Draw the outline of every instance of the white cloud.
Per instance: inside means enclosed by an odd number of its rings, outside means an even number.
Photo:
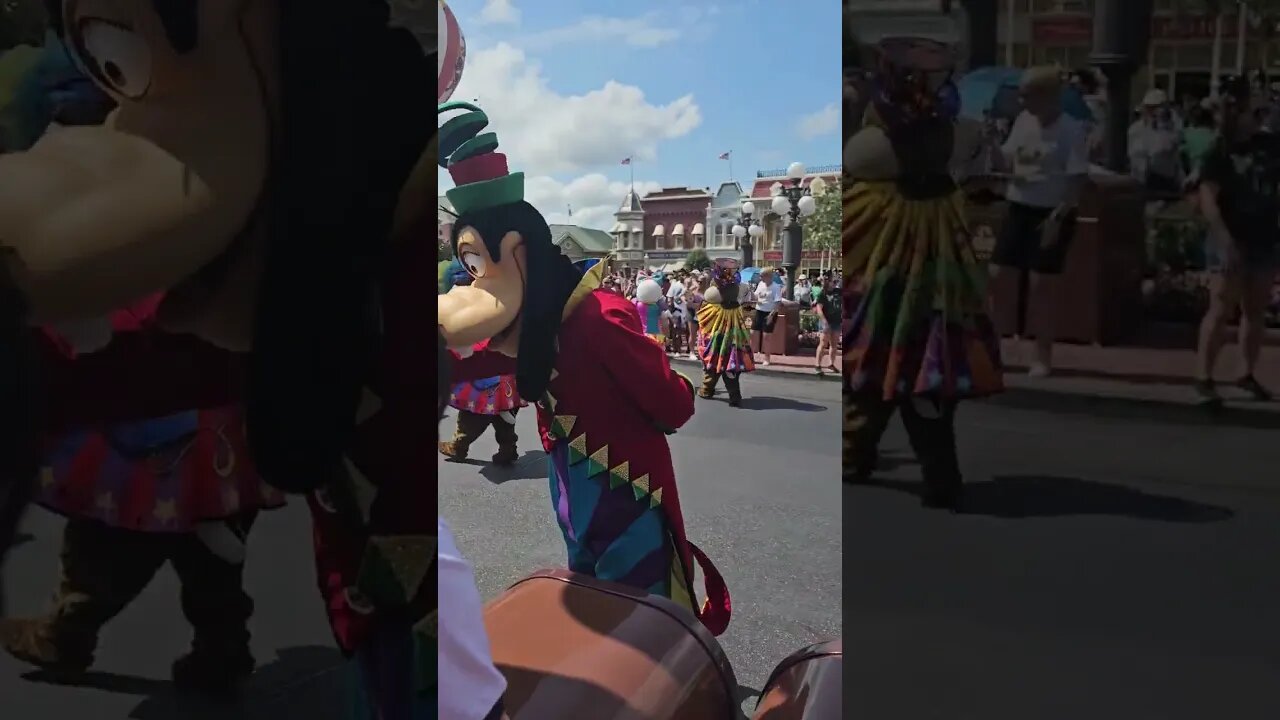
[[[584,17],[571,25],[532,34],[519,40],[522,46],[539,49],[550,48],[568,42],[579,44],[586,41],[610,44],[620,44],[641,48],[651,48],[675,42],[681,37],[681,31],[671,26],[670,17],[664,25],[659,15],[648,15],[643,17],[627,18],[592,16]]]
[[[566,182],[561,181],[549,176],[526,176],[525,199],[542,213],[549,223],[571,224],[608,231],[616,222],[614,215],[630,187],[628,182],[611,179],[600,173],[589,173]],[[661,189],[661,184],[653,181],[636,181],[635,189],[641,196]],[[441,171],[439,179],[442,190],[453,185],[445,172]],[[572,217],[568,214],[572,207]]]
[[[518,24],[521,18],[521,14],[518,8],[514,7],[511,0],[486,0],[480,14],[480,21],[485,24]]]
[[[522,50],[505,43],[469,55],[463,78],[454,99],[478,100],[491,120],[488,130],[498,133],[500,151],[508,155],[511,170],[526,172],[526,199],[543,213],[550,223],[570,223],[608,231],[615,222],[614,215],[629,187],[628,181],[610,179],[599,170],[606,167],[622,179],[627,171],[619,163],[627,156],[642,164],[657,157],[660,143],[687,135],[701,123],[701,112],[690,94],[663,105],[649,102],[640,88],[614,81],[579,95],[561,94],[550,87],[539,65]],[[636,188],[641,195],[662,188],[658,182],[637,181]],[[441,190],[453,186],[446,171],[437,174]]]
[[[841,116],[837,103],[832,103],[818,111],[804,116],[797,122],[797,131],[802,139],[809,140],[824,135],[837,132],[840,128]]]
[[[549,223],[566,223],[608,231],[616,222],[614,216],[630,186],[627,181],[614,181],[597,172],[578,177],[566,183],[547,176],[532,177],[526,179],[526,200],[544,214]],[[662,189],[659,182],[637,181],[636,190],[642,197],[647,193]],[[568,214],[568,207],[572,207],[572,218]]]
[[[701,113],[691,94],[661,106],[649,102],[640,88],[615,81],[580,95],[563,95],[550,88],[538,63],[513,46],[503,43],[471,55],[454,99],[477,99],[492,121],[489,129],[498,133],[501,151],[509,156],[513,170],[521,170],[531,175],[554,175],[575,174],[605,166],[615,166],[626,156],[641,162],[655,158],[661,142],[687,135],[702,122]]]

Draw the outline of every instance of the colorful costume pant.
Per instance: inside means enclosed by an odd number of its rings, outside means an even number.
[[[922,399],[883,400],[878,394],[846,392],[844,399],[845,416],[843,464],[846,472],[852,471],[852,477],[856,482],[868,479],[875,468],[880,440],[895,412],[900,411],[912,447],[920,463],[926,485],[939,490],[953,490],[961,481],[954,427],[956,406],[954,402],[938,404],[936,412],[924,413],[916,402],[929,402]]]
[[[719,382],[722,377],[731,403],[736,404],[741,402],[740,375],[736,373],[719,373],[704,369],[702,385],[698,395],[703,398],[710,398],[714,396]]]
[[[639,588],[656,595],[672,598],[673,566],[678,567],[665,514],[661,508],[637,499],[631,486],[625,483],[612,486],[608,471],[592,474],[590,461],[570,462],[568,443],[562,442],[552,450],[549,460],[549,477],[552,504],[568,550],[568,567],[573,571]]]
[[[347,720],[424,720],[437,717],[436,684],[431,682],[429,688],[421,686],[420,679],[429,676],[432,682],[435,676],[434,653],[429,659],[415,642],[409,621],[384,620],[377,623],[365,644],[347,664],[350,703],[346,716]]]
[[[180,600],[183,613],[194,629],[193,651],[232,662],[249,656],[248,621],[255,605],[243,588],[243,563],[226,560],[195,533],[149,533],[112,527],[95,520],[71,518],[65,526],[61,556],[61,578],[52,609],[42,630],[55,652],[68,662],[92,660],[101,628],[129,605],[145,588],[166,561],[172,564],[181,584]],[[244,540],[256,516],[254,511],[226,523],[234,537]]]

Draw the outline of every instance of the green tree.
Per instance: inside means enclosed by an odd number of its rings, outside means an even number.
[[[691,270],[703,270],[711,268],[712,264],[705,250],[699,248],[690,251],[685,260],[684,264],[686,269]]]
[[[26,44],[38,46],[43,44],[43,38],[48,21],[42,0],[0,0],[0,52],[22,44]]]
[[[824,251],[826,259],[833,262],[839,251],[843,213],[841,180],[837,179],[826,184],[826,190],[819,196],[815,197],[815,212],[808,217],[802,219],[804,230],[804,250]]]

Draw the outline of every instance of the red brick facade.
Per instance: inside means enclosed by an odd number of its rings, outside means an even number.
[[[695,242],[694,233],[695,228],[705,224],[708,209],[712,201],[712,194],[705,188],[668,188],[649,194],[642,199],[644,210],[644,250],[691,250],[697,247],[705,247],[705,238],[699,238]],[[678,226],[683,226],[683,238],[675,237]],[[664,234],[656,238],[654,234],[660,225]]]

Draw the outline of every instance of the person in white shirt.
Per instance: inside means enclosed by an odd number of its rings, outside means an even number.
[[[437,568],[438,575],[439,629],[438,707],[440,720],[495,720],[506,717],[501,706],[501,701],[506,689],[506,680],[494,665],[482,614],[482,602],[469,564],[458,550],[451,532],[442,517],[438,519],[439,546]]]
[[[677,272],[666,293],[668,310],[670,321],[670,332],[668,336],[671,351],[678,354],[683,352],[682,344],[685,338],[686,319],[685,314],[685,297],[687,290],[683,280],[683,274]]]
[[[1024,109],[1015,122],[999,158],[1006,171],[1012,173],[1005,193],[1009,204],[1008,215],[994,249],[991,261],[994,276],[1004,268],[1030,273],[1031,296],[1055,298],[1075,226],[1078,201],[1089,172],[1087,125],[1063,112],[1061,75],[1055,67],[1041,67],[1025,71],[1020,87]],[[1034,378],[1050,374],[1054,338],[1053,307],[1037,308],[1036,354],[1029,371]],[[1018,328],[1022,332],[1029,298],[1020,298]]]
[[[438,551],[436,564],[438,588],[437,657],[438,661],[437,696],[438,720],[509,720],[501,702],[506,689],[505,678],[494,665],[482,613],[483,604],[470,566],[458,550],[451,532],[442,517],[438,516]],[[438,420],[447,404],[451,387],[451,356],[446,348],[443,336],[438,333]]]
[[[774,282],[774,272],[772,268],[764,268],[760,274],[760,279],[755,291],[755,313],[752,328],[755,346],[763,358],[758,362],[764,366],[770,365],[771,355],[764,350],[764,336],[773,332],[776,317],[775,312],[782,301],[782,286]]]
[[[1154,193],[1171,194],[1181,194],[1182,171],[1179,154],[1181,129],[1173,119],[1166,94],[1157,88],[1147,92],[1139,109],[1140,116],[1128,129],[1128,150],[1131,175]]]

